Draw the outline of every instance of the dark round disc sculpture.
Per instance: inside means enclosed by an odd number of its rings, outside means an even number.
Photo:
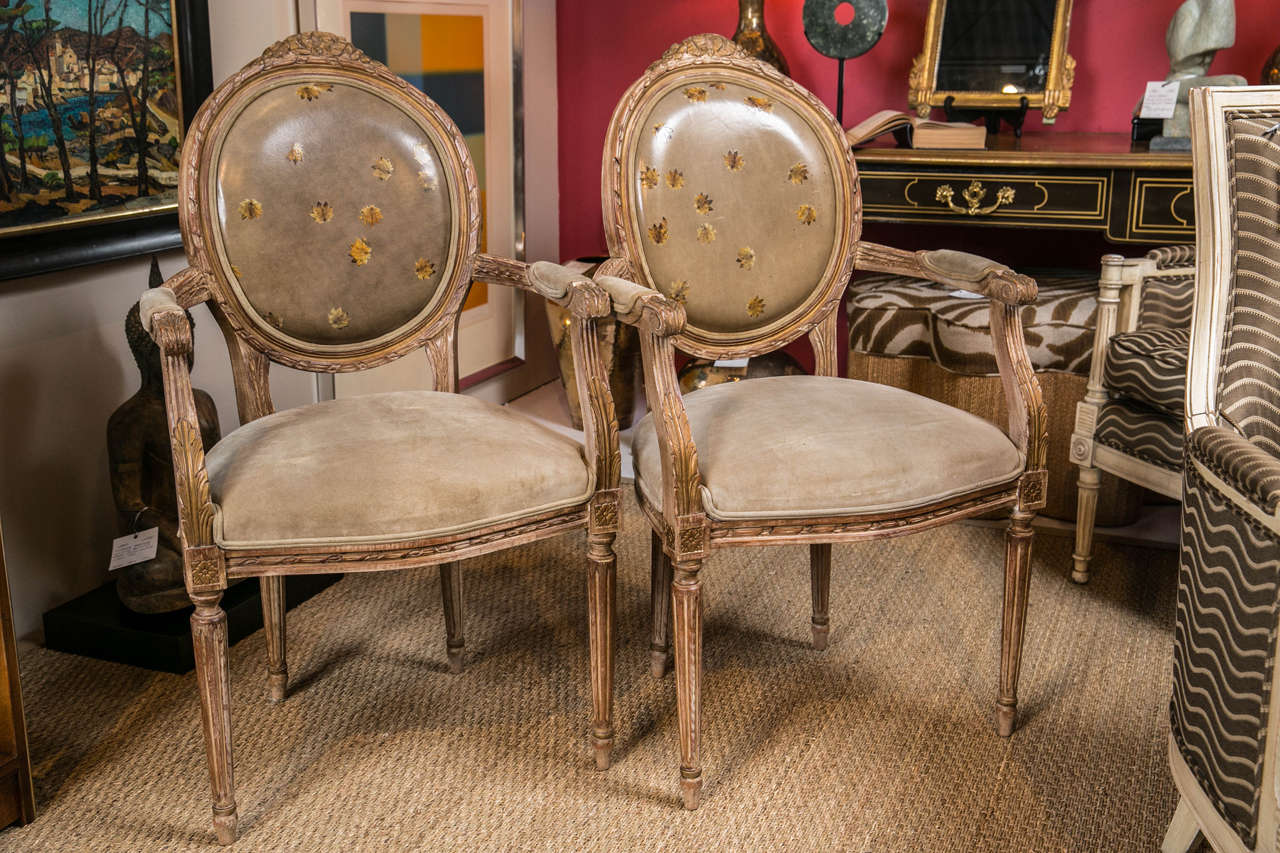
[[[805,0],[802,13],[804,32],[807,39],[818,52],[833,59],[850,59],[864,54],[876,44],[884,33],[888,16],[887,0]],[[853,18],[844,24],[838,23],[837,8],[843,5],[852,6]]]

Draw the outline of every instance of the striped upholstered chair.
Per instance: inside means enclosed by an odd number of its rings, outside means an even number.
[[[1181,798],[1162,847],[1168,853],[1190,850],[1202,832],[1217,853],[1280,850],[1280,791],[1277,669],[1275,665],[1280,602],[1280,87],[1193,89],[1192,94],[1199,279],[1190,344],[1181,545],[1170,722],[1169,762]]]
[[[1191,308],[1195,284],[1194,246],[1178,246],[1153,250],[1143,258],[1127,259],[1115,254],[1104,255],[1099,283],[1097,326],[1086,394],[1077,406],[1070,448],[1070,460],[1079,466],[1073,580],[1084,584],[1089,578],[1094,526],[1103,471],[1177,500],[1181,494],[1183,407]]]

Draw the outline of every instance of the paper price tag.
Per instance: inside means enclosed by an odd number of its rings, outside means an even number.
[[[714,366],[720,368],[729,368],[746,367],[748,363],[749,358],[721,359],[714,361]]]
[[[1167,82],[1163,81],[1153,81],[1147,82],[1139,117],[1145,119],[1160,119],[1171,118],[1174,114],[1181,82],[1176,80]]]
[[[957,298],[972,299],[983,299],[988,298],[983,294],[977,293],[970,291],[957,289],[949,292],[948,296]]]
[[[158,549],[158,527],[153,527],[114,539],[109,567],[109,572],[128,566],[146,561],[155,557]]]

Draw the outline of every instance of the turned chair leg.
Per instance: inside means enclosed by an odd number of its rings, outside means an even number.
[[[283,702],[286,694],[288,677],[286,657],[286,637],[285,580],[284,576],[262,576],[260,580],[260,592],[268,657],[268,698],[271,703]]]
[[[700,746],[702,655],[702,616],[700,560],[678,563],[674,568],[674,578],[671,586],[674,630],[674,651],[681,760],[680,783],[683,806],[689,810],[696,809],[700,804],[702,781]]]
[[[446,634],[447,655],[451,672],[460,674],[463,669],[464,638],[463,630],[462,576],[460,563],[450,562],[439,565]]]
[[[191,598],[196,607],[191,619],[195,665],[202,712],[202,719],[213,797],[213,824],[218,843],[225,845],[233,843],[237,837],[237,811],[234,795],[228,654],[226,614],[219,605],[222,597],[222,592],[192,593]]]
[[[671,662],[671,634],[670,611],[673,570],[669,555],[665,553],[660,536],[655,531],[651,536],[651,643],[650,647],[651,673],[655,678],[663,678]]]
[[[1087,583],[1089,579],[1097,504],[1101,477],[1101,470],[1095,467],[1081,467],[1078,476],[1078,508],[1077,513],[1075,547],[1073,558],[1072,580],[1080,584]]]
[[[1161,846],[1161,853],[1189,853],[1195,846],[1200,838],[1200,829],[1193,810],[1186,797],[1180,797],[1174,814],[1169,824]]]
[[[610,765],[610,755],[614,740],[612,713],[614,666],[614,625],[616,578],[615,532],[589,534],[588,614],[591,684],[593,708],[591,734],[597,770],[607,770]]]
[[[829,614],[828,616],[832,547],[830,543],[810,544],[812,611],[811,624],[814,649],[821,651],[827,649],[829,632]]]
[[[996,715],[998,733],[1002,737],[1010,737],[1016,726],[1017,689],[1021,659],[1030,576],[1030,558],[1033,535],[1030,525],[1034,513],[1015,508],[1006,535],[1006,551],[1003,601],[999,692]]]

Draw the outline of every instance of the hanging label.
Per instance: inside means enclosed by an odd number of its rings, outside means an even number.
[[[1160,119],[1171,118],[1174,114],[1181,82],[1176,80],[1167,82],[1163,81],[1152,81],[1147,83],[1139,117],[1145,119]]]
[[[750,358],[742,357],[744,358],[720,359],[715,361],[714,366],[718,368],[731,368],[746,367]]]
[[[157,556],[159,527],[153,527],[114,539],[109,567],[109,571],[114,571],[123,567],[147,561]]]

